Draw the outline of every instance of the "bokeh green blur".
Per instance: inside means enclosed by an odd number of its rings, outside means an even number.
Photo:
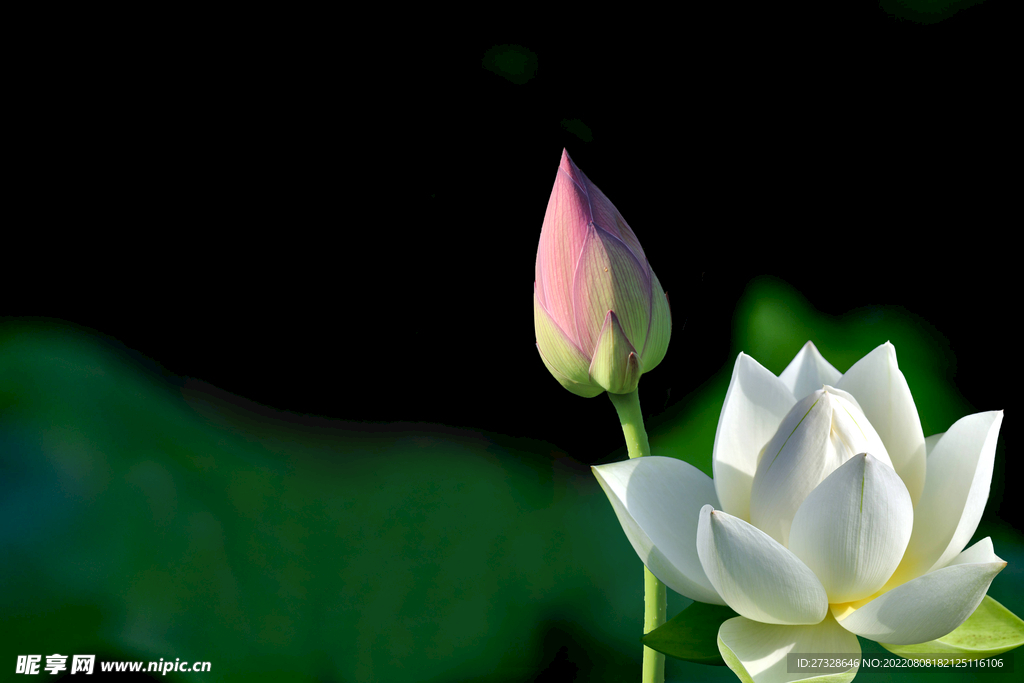
[[[167,680],[240,681],[627,681],[639,678],[643,569],[592,474],[532,433],[517,437],[402,424],[303,423],[249,405],[195,381],[180,389],[91,335],[64,326],[7,320],[0,329],[0,451],[3,660],[9,674],[20,654],[96,653],[100,660],[186,659],[212,662],[209,674],[169,674]],[[817,314],[798,293],[777,281],[757,280],[737,307],[733,356],[742,349],[777,374],[809,338],[841,372],[884,340],[892,340],[917,403],[925,434],[943,431],[959,417],[985,408],[969,406],[940,371],[950,351],[933,331],[900,309],[859,310],[838,318]],[[684,458],[709,473],[714,435],[732,364],[648,424],[653,453]],[[988,593],[1017,614],[1023,615],[1024,536],[988,511],[974,539],[992,536],[997,554],[1009,562]],[[1016,673],[973,670],[860,674],[862,680],[1014,680]],[[669,681],[736,681],[729,669],[668,660]],[[670,618],[690,602],[670,591]],[[602,462],[625,458],[624,448],[610,448]],[[883,652],[879,646],[861,639],[865,652]]]

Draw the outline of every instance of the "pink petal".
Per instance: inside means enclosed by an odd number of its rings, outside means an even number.
[[[538,248],[535,279],[538,299],[561,329],[575,338],[575,326],[572,305],[572,288],[576,264],[586,237],[591,218],[590,204],[584,187],[572,177],[578,172],[568,159],[567,154],[563,151],[562,164],[557,173],[546,211]]]
[[[573,286],[573,307],[578,345],[589,357],[593,356],[607,312],[614,311],[623,331],[634,349],[643,348],[648,334],[652,290],[648,270],[635,257],[625,244],[616,237],[592,224],[578,261]]]

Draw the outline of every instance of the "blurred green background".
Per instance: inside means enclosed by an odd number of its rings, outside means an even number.
[[[220,681],[623,681],[639,677],[643,569],[587,465],[626,457],[618,440],[583,464],[529,429],[529,409],[545,411],[567,399],[553,380],[535,392],[517,436],[425,424],[346,422],[276,411],[198,380],[162,376],[98,334],[60,321],[0,319],[0,428],[3,666],[12,672],[17,654],[97,654],[100,660],[186,659],[212,662],[207,674],[168,674],[169,679]],[[910,312],[894,307],[860,308],[839,316],[819,314],[798,291],[775,278],[752,280],[734,309],[730,360],[661,413],[656,406],[648,422],[653,453],[686,459],[710,474],[712,441],[735,355],[741,348],[777,374],[809,338],[841,372],[885,339],[894,342],[927,434],[943,431],[965,413],[1005,407],[969,404],[948,377],[955,355],[939,331]],[[1023,614],[1024,535],[1011,524],[1020,502],[1005,495],[1005,446],[1000,436],[991,501],[975,538],[992,536],[997,553],[1009,562],[988,593],[1016,613]],[[728,669],[668,660],[667,677],[670,681],[736,680]],[[953,673],[923,672],[920,680],[1015,680],[1014,673],[970,670]],[[596,421],[615,419],[603,396],[587,404]],[[670,591],[669,617],[690,603]],[[888,672],[860,676],[887,681]],[[861,640],[866,652],[882,650]]]

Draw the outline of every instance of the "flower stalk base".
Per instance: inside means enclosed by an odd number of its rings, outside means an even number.
[[[666,587],[645,565],[644,569],[645,585],[645,600],[644,635],[666,623],[667,597]],[[665,655],[644,645],[643,662],[643,682],[663,683],[665,676]]]
[[[627,394],[608,394],[618,414],[626,442],[629,459],[650,455],[650,447],[643,421],[637,389]],[[664,624],[666,620],[667,600],[666,586],[644,566],[645,601],[644,622],[644,635]],[[665,669],[665,655],[644,645],[642,683],[664,683]]]

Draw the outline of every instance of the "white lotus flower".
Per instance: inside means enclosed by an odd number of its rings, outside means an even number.
[[[755,682],[795,680],[816,674],[787,674],[787,652],[861,654],[857,635],[888,644],[922,643],[943,636],[963,623],[982,601],[995,575],[1005,567],[987,538],[964,550],[976,529],[988,497],[1002,411],[978,413],[960,419],[945,432],[925,439],[915,404],[890,342],[879,346],[842,375],[808,342],[778,378],[744,353],[738,356],[719,420],[713,452],[713,480],[685,461],[652,455],[593,468],[635,550],[652,573],[672,589],[696,601],[727,605],[741,616],[724,621],[719,631],[719,647],[734,672]],[[855,668],[833,680],[852,680]]]

